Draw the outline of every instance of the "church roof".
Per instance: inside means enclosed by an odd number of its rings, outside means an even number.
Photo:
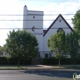
[[[47,32],[45,31],[47,30],[43,30],[43,33]]]
[[[66,24],[71,30],[72,31],[73,31],[72,27],[71,27],[61,14],[58,15],[58,16],[52,23],[43,35],[44,37],[46,35],[49,30],[54,24],[58,19],[60,16]]]

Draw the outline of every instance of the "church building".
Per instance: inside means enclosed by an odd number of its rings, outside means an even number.
[[[23,14],[23,29],[25,29],[35,35],[38,41],[39,45],[38,45],[41,59],[42,58],[46,58],[53,57],[54,56],[53,52],[51,55],[50,53],[50,49],[48,47],[48,40],[52,34],[54,34],[60,29],[64,30],[66,34],[67,33],[68,33],[74,30],[71,28],[71,27],[61,14],[60,13],[57,17],[48,28],[47,30],[44,30],[43,25],[43,20],[44,12],[42,11],[38,11],[28,10],[27,6],[25,4]]]

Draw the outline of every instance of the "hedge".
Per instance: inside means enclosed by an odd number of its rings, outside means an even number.
[[[48,65],[58,65],[58,59],[54,58],[43,58],[45,59],[41,59],[41,64]],[[74,64],[74,60],[71,58],[64,58],[60,60],[61,65],[70,65]],[[80,64],[80,59],[77,59],[76,62],[76,64]]]
[[[0,65],[17,65],[18,61],[18,58],[6,57],[0,57]],[[57,59],[53,57],[54,58],[47,58],[41,59],[41,64],[46,65],[58,65],[58,59]],[[74,64],[74,60],[70,58],[64,58],[59,61],[61,61],[61,65],[70,65]],[[20,65],[30,65],[32,60],[28,60],[26,57],[25,59],[21,58],[20,61]],[[80,59],[77,59],[76,62],[76,64],[80,64]]]
[[[5,57],[0,57],[0,65],[17,65],[18,62],[18,58]],[[27,65],[31,64],[31,60],[25,59],[24,61],[23,57],[21,60],[20,58],[20,65]]]

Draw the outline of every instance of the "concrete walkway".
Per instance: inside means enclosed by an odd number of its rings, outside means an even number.
[[[60,66],[56,66],[50,65],[52,66],[46,65],[31,65],[26,67],[29,69],[79,69],[80,69],[80,65],[77,65],[76,68],[73,67],[75,66],[71,65],[65,65],[58,67]]]
[[[53,66],[41,65],[31,65],[26,67],[29,69],[52,69],[53,67]],[[56,69],[56,66],[55,67]]]
[[[30,70],[34,69],[79,69],[80,71],[80,65],[77,65],[76,68],[73,67],[75,66],[71,65],[61,65],[60,67],[58,66],[50,65],[52,66],[48,65],[29,65],[25,66],[19,66],[21,67],[15,66],[0,66],[0,70],[27,70],[25,69],[29,70],[32,69]]]

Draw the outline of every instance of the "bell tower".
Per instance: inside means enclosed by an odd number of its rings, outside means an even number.
[[[25,4],[23,12],[23,28],[26,28],[27,27],[27,23],[26,25],[27,21],[27,10],[28,12],[27,7]]]
[[[44,52],[43,51],[43,11],[40,11],[28,10],[26,5],[24,6],[23,17],[23,29],[25,29],[35,35],[38,41],[39,45],[38,45],[40,53]]]

